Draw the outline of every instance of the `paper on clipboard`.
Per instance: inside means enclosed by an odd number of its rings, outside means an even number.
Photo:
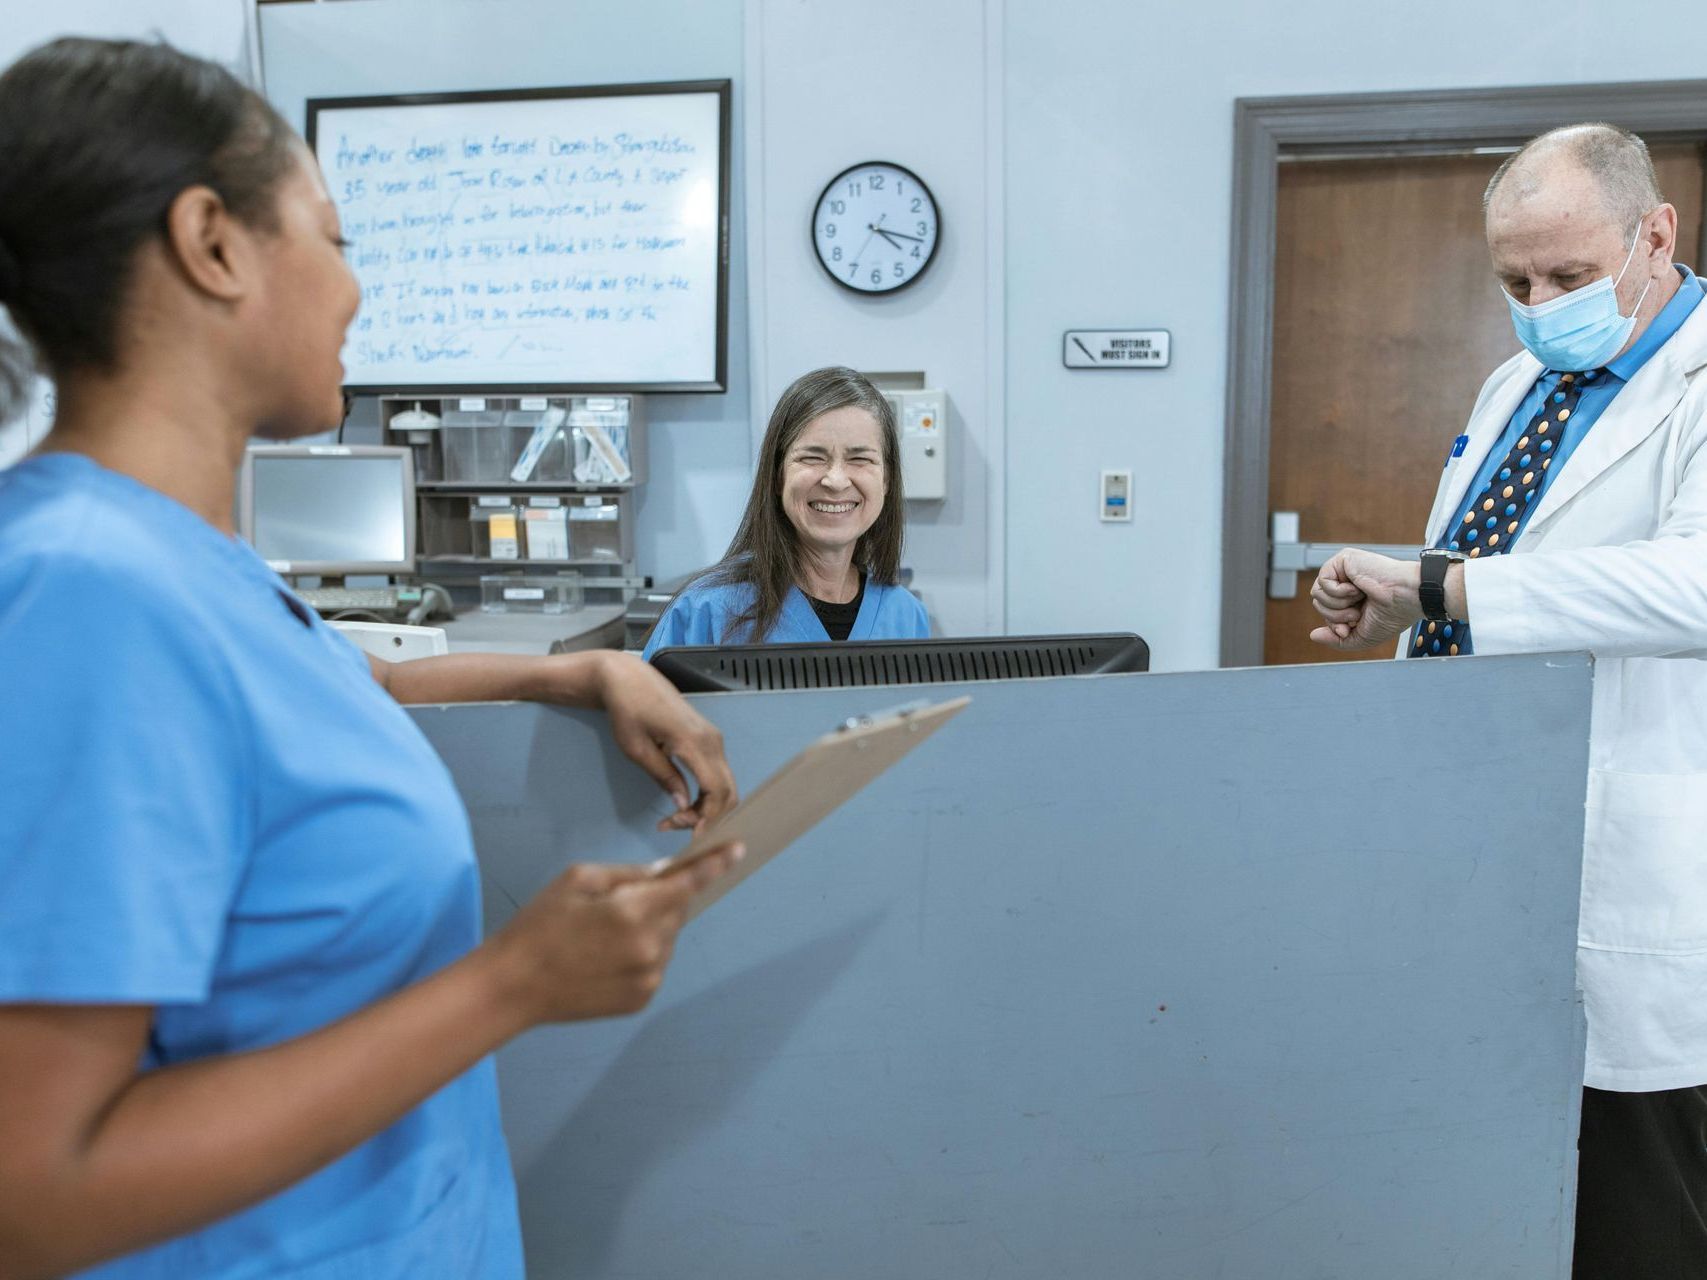
[[[684,852],[655,864],[654,874],[666,874],[700,858],[719,845],[738,840],[746,846],[746,855],[734,869],[705,888],[690,904],[687,918],[692,919],[795,841],[930,736],[972,701],[968,696],[936,704],[917,704],[890,712],[857,717],[815,741],[781,767],[742,802],[699,833]]]

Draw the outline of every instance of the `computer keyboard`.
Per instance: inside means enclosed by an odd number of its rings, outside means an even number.
[[[299,588],[296,593],[304,602],[321,614],[333,614],[349,611],[361,611],[385,615],[396,614],[403,608],[418,602],[420,597],[419,588],[402,589],[396,586],[356,587]],[[408,601],[402,598],[407,593]]]

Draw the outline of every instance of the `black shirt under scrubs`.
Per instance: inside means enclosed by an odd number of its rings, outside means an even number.
[[[860,576],[859,588],[852,600],[844,604],[826,602],[810,596],[806,597],[832,641],[846,641],[857,619],[862,602],[866,581],[863,572]]]

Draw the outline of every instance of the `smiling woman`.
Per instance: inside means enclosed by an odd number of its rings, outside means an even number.
[[[744,518],[723,560],[691,581],[670,605],[646,643],[645,657],[669,646],[925,638],[929,633],[928,617],[918,599],[897,584],[904,521],[897,435],[891,406],[868,380],[849,368],[828,367],[801,376],[783,393],[772,413]]]

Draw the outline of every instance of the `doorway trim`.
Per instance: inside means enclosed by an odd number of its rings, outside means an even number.
[[[1278,166],[1284,156],[1420,153],[1515,145],[1562,123],[1612,120],[1652,143],[1707,140],[1707,79],[1645,82],[1236,99],[1235,105],[1228,383],[1222,533],[1221,667],[1260,665],[1262,658],[1268,531],[1269,438]],[[1694,265],[1707,270],[1707,217]]]

